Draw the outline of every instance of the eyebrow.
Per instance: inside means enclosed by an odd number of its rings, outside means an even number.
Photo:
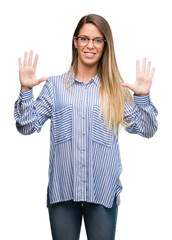
[[[97,36],[92,39],[99,38],[103,39],[103,36],[99,37],[101,36]],[[80,37],[84,37],[89,38],[87,35],[79,35]]]

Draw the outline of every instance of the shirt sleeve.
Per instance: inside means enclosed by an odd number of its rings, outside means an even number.
[[[158,112],[157,110],[151,101],[150,96],[150,94],[148,94],[144,96],[138,96],[134,95],[134,103],[125,102],[124,115],[124,121],[130,125],[126,127],[127,132],[134,134],[138,134],[143,137],[150,138],[154,135],[158,128],[158,124],[156,118],[157,114],[158,116]]]
[[[40,132],[43,125],[47,119],[51,118],[53,106],[53,96],[52,83],[49,78],[44,85],[42,90],[40,94],[36,100],[34,101],[33,93],[32,89],[23,92],[21,91],[18,99],[15,103],[14,112],[14,117],[16,121],[16,125],[17,129],[20,133],[25,135],[30,134],[36,131]],[[21,107],[22,113],[20,113],[20,105]]]

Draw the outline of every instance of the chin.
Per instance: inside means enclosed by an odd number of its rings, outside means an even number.
[[[82,60],[81,62],[84,64],[89,66],[90,65],[91,66],[98,65],[99,60],[94,60],[94,61],[90,59],[91,60]]]

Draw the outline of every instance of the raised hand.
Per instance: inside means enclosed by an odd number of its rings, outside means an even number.
[[[33,55],[33,51],[30,51],[29,57],[28,59],[28,54],[29,53],[25,52],[24,57],[23,65],[20,57],[18,60],[19,62],[19,75],[21,86],[21,90],[24,91],[28,90],[39,84],[44,81],[48,80],[48,78],[43,77],[45,78],[36,79],[36,78],[35,74],[38,61],[38,53],[35,57],[33,64],[32,65]]]
[[[144,58],[142,63],[142,67],[140,72],[140,64],[138,59],[136,62],[136,80],[134,84],[123,83],[122,86],[125,87],[126,87],[133,91],[136,95],[141,96],[148,94],[150,90],[154,73],[155,72],[155,68],[152,68],[152,72],[151,69],[151,64],[150,60],[146,65],[146,58]]]

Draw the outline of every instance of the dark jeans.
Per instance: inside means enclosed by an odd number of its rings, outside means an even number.
[[[115,238],[116,224],[117,220],[118,208],[116,205],[115,200],[112,208],[107,208],[102,205],[98,204],[85,202],[86,201],[80,202],[75,202],[72,200],[68,200],[70,201],[65,201],[53,204],[52,205],[48,204],[49,213],[51,229],[53,240],[79,240],[81,226],[82,220],[82,214],[84,218],[86,232],[88,240],[114,240]]]

